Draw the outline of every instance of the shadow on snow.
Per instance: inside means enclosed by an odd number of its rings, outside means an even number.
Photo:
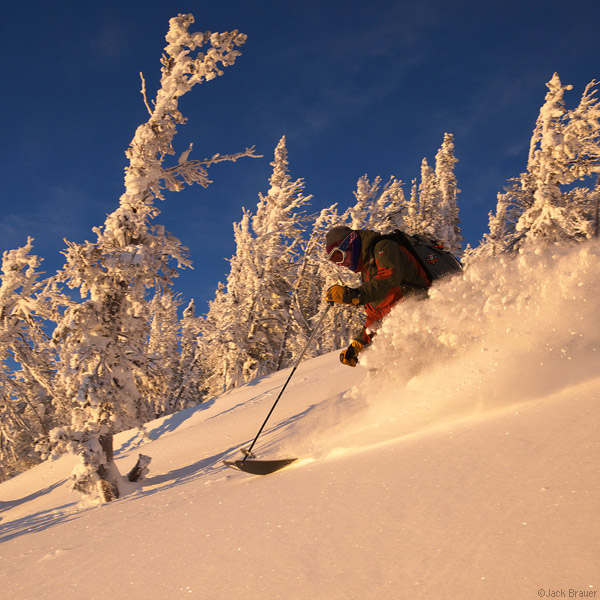
[[[75,519],[79,518],[86,509],[74,511],[71,509],[78,503],[74,502],[61,506],[31,514],[7,523],[2,526],[0,534],[0,543],[14,539],[26,534],[40,532],[59,524],[68,522]]]

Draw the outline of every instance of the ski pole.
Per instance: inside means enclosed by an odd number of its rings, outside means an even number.
[[[241,451],[244,455],[243,462],[248,458],[255,458],[252,450],[281,397],[302,359],[305,353],[313,339],[316,333],[320,328],[332,304],[328,303],[313,330],[308,340],[296,361],[288,377],[280,391],[266,418],[262,424],[251,445],[246,449],[242,449]]]

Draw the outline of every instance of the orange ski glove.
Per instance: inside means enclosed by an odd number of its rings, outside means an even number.
[[[349,304],[358,305],[360,302],[358,290],[337,284],[330,287],[327,291],[325,296],[325,300],[330,303]]]
[[[352,342],[349,347],[340,354],[340,360],[342,364],[347,365],[353,367],[357,366],[358,360],[358,355],[365,347],[356,340],[352,340]]]

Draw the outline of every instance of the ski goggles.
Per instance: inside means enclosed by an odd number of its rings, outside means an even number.
[[[352,243],[359,235],[357,231],[352,231],[341,243],[340,245],[335,247],[331,249],[327,255],[327,259],[335,264],[341,265],[345,260],[347,255],[347,251],[349,247]]]

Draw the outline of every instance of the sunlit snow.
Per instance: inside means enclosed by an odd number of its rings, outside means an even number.
[[[0,485],[0,591],[13,600],[89,598],[316,599],[533,599],[562,589],[594,597],[600,583],[599,460],[600,324],[599,243],[595,242],[521,253],[511,259],[475,263],[464,275],[437,285],[428,300],[397,306],[356,370],[341,365],[335,352],[301,364],[255,448],[261,458],[299,457],[292,466],[266,477],[251,476],[223,466],[222,459],[241,457],[238,450],[252,440],[290,371],[281,371],[194,408],[149,423],[145,434],[130,430],[116,436],[117,464],[125,474],[142,452],[153,457],[148,478],[117,501],[98,506],[83,505],[66,482],[76,460],[69,456],[42,464]]]

